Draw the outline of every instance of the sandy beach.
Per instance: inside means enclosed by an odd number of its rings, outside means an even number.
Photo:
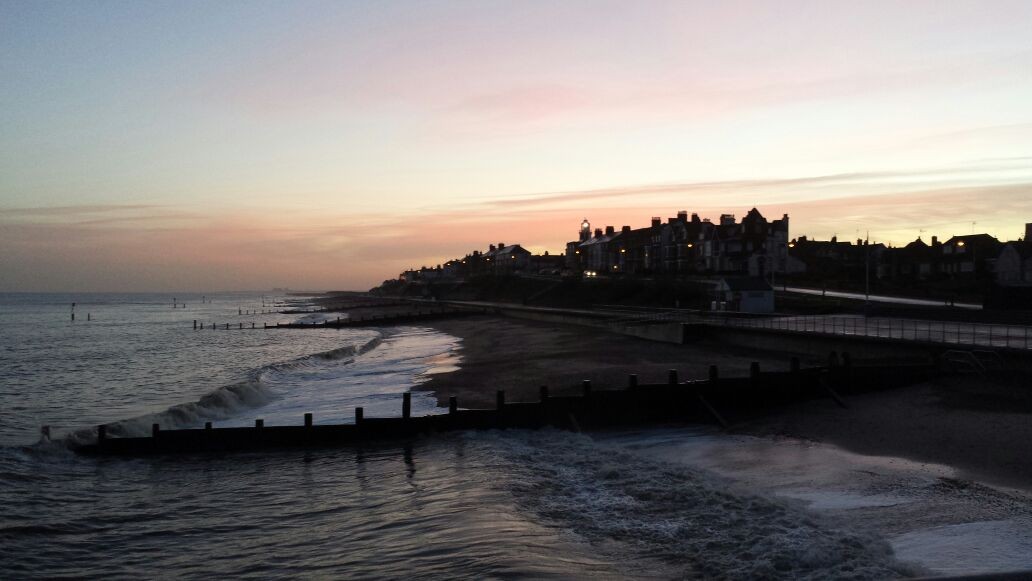
[[[1032,422],[1027,379],[1015,377],[990,379],[968,376],[952,377],[899,389],[847,397],[848,409],[844,409],[829,401],[815,400],[779,409],[769,415],[734,426],[735,431],[752,434],[782,436],[827,442],[860,454],[904,457],[916,461],[948,465],[960,470],[963,478],[1032,491]]]
[[[705,379],[710,365],[718,365],[723,376],[748,376],[751,361],[757,361],[765,369],[789,369],[790,355],[763,353],[703,342],[687,345],[661,343],[611,333],[603,329],[485,316],[465,318],[435,321],[427,325],[462,339],[460,370],[435,376],[420,388],[434,391],[441,405],[447,405],[449,396],[457,396],[461,407],[494,407],[496,390],[505,389],[507,401],[537,401],[540,385],[548,385],[552,394],[579,394],[582,380],[590,380],[599,389],[625,387],[630,373],[638,374],[640,383],[666,382],[669,369],[677,369],[680,379]]]
[[[1032,490],[1032,464],[1027,443],[1032,441],[1032,399],[1025,389],[1027,380],[1014,376],[1007,378],[952,377],[901,389],[847,397],[848,409],[841,408],[830,399],[809,401],[773,409],[759,417],[731,416],[733,433],[795,438],[825,442],[865,455],[900,456],[916,461],[949,465],[971,478],[1003,486]],[[678,345],[646,341],[589,328],[483,316],[433,322],[433,327],[462,339],[460,370],[435,376],[419,388],[434,391],[442,406],[454,394],[462,407],[493,407],[496,389],[505,389],[509,401],[536,401],[539,385],[548,385],[553,394],[577,393],[582,379],[590,379],[598,388],[625,386],[628,373],[638,373],[641,382],[664,382],[668,369],[677,369],[682,379],[705,378],[710,364],[720,365],[721,375],[746,375],[752,360],[769,369],[787,368],[791,353],[760,352],[713,343]]]

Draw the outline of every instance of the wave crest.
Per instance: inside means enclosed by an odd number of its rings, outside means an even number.
[[[255,370],[249,379],[220,387],[206,394],[196,401],[174,405],[162,411],[108,423],[107,430],[108,437],[142,437],[150,434],[152,425],[157,423],[164,429],[175,429],[199,425],[203,422],[229,419],[244,411],[262,407],[279,396],[265,381],[269,374],[281,374],[302,370],[317,361],[338,361],[355,357],[371,351],[380,345],[384,339],[381,334],[360,345],[349,345],[299,358],[292,361],[267,365]],[[72,448],[96,441],[95,428],[91,427],[70,432],[64,439],[65,444]]]

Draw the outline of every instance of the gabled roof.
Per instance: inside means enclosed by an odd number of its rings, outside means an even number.
[[[517,253],[531,253],[518,244],[498,248],[495,252],[494,255],[507,255]]]
[[[917,249],[926,249],[930,246],[926,243],[919,237],[915,241],[911,242],[902,248],[910,250]]]
[[[948,245],[954,244],[959,241],[963,241],[967,244],[996,245],[1000,244],[999,240],[992,236],[987,234],[973,234],[969,235],[953,236],[944,243]]]
[[[613,239],[617,235],[610,235],[596,236],[592,237],[585,241],[580,243],[578,246],[583,247],[590,246],[604,242],[607,242]]]
[[[743,222],[747,220],[766,220],[759,211],[754,207],[748,211],[745,217],[743,218]]]

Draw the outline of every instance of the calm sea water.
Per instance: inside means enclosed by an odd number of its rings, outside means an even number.
[[[371,416],[399,415],[401,395],[433,373],[445,373],[462,362],[459,339],[417,326],[374,330],[192,330],[192,321],[255,325],[320,315],[237,315],[237,309],[261,309],[260,294],[218,295],[203,305],[199,296],[177,296],[188,308],[174,310],[167,295],[0,295],[0,569],[4,578],[101,577],[254,577],[693,578],[879,579],[931,573],[963,573],[1032,568],[1032,504],[1026,494],[963,482],[948,468],[859,456],[814,443],[729,436],[699,428],[674,427],[586,435],[548,430],[456,433],[396,444],[351,449],[135,459],[94,459],[75,456],[62,439],[90,439],[97,423],[111,423],[113,435],[146,432],[153,421],[175,428],[213,421],[219,425],[300,423],[303,412],[313,411],[317,422],[350,421],[358,404]],[[414,413],[438,413],[432,397],[416,391]],[[39,425],[52,425],[54,440],[40,442]],[[67,320],[74,299],[79,321]],[[284,297],[266,297],[267,303],[283,304]]]

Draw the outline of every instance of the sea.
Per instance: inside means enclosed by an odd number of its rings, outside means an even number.
[[[705,426],[677,425],[587,433],[513,430],[451,433],[352,448],[118,459],[78,456],[72,448],[95,437],[95,426],[106,423],[111,437],[148,434],[154,422],[167,429],[217,425],[298,425],[307,411],[317,423],[350,423],[359,405],[369,418],[401,415],[401,393],[412,392],[413,414],[442,413],[421,383],[462,366],[462,340],[427,327],[264,329],[264,324],[322,320],[338,314],[308,313],[309,298],[274,293],[246,292],[209,294],[0,294],[0,578],[60,578],[516,578],[882,579],[1032,570],[1032,495],[967,479],[951,467],[853,453],[818,442],[727,434]]]

